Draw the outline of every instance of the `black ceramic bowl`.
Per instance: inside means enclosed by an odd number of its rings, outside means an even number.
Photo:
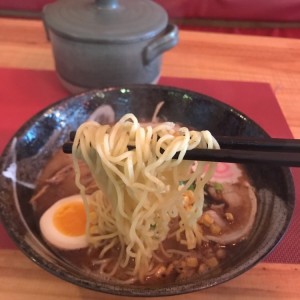
[[[3,223],[9,234],[21,250],[33,261],[49,272],[67,281],[86,288],[108,293],[132,296],[155,296],[179,294],[199,290],[222,283],[233,278],[249,269],[268,254],[277,244],[286,230],[291,217],[294,206],[294,187],[290,171],[286,168],[256,164],[245,166],[256,188],[258,200],[258,209],[255,225],[246,244],[235,258],[224,264],[222,272],[211,272],[204,276],[177,283],[151,287],[147,286],[123,285],[103,281],[88,274],[54,254],[43,241],[33,220],[33,213],[29,202],[35,182],[40,171],[54,152],[67,140],[70,131],[74,130],[94,112],[100,105],[107,104],[114,110],[116,120],[126,113],[132,112],[140,118],[146,120],[151,118],[157,103],[163,100],[165,103],[159,114],[160,118],[177,122],[199,129],[208,129],[215,135],[233,135],[267,137],[266,133],[256,124],[246,116],[231,107],[204,95],[180,89],[148,85],[141,85],[92,91],[57,102],[35,116],[20,129],[6,147],[1,158],[0,169],[0,212]]]

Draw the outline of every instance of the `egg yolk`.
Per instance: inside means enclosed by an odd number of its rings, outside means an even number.
[[[67,203],[59,207],[55,213],[53,217],[53,222],[56,228],[62,233],[69,236],[79,236],[85,234],[86,219],[86,215],[83,203],[78,202],[72,203]]]

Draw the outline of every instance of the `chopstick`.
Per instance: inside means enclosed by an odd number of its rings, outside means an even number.
[[[221,149],[220,150],[210,149],[198,149],[188,150],[185,155],[184,159],[188,160],[203,161],[230,162],[233,163],[257,163],[272,164],[284,166],[289,166],[300,167],[300,140],[296,139],[260,138],[235,136],[217,136],[216,139],[220,145]],[[68,142],[63,145],[63,151],[66,153],[72,153],[72,142]],[[70,132],[70,140],[73,141],[75,136],[75,132]],[[179,153],[176,153],[173,158],[178,158]],[[128,150],[134,149],[134,147],[130,147]]]
[[[265,151],[249,150],[225,149],[216,150],[206,149],[192,149],[194,150],[189,150],[185,156],[185,160],[206,161],[224,162],[233,163],[259,163],[295,167],[300,167],[300,153],[290,152]],[[174,158],[178,157],[177,152],[174,156]]]
[[[217,136],[215,137],[219,144],[221,148],[230,149],[239,149],[252,150],[273,151],[277,151],[282,150],[285,152],[293,152],[300,151],[300,139],[292,139],[270,138],[258,138],[254,137],[234,136]],[[77,131],[70,131],[70,141],[74,141],[75,136]]]

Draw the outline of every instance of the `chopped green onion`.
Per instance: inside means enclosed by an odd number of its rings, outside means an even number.
[[[190,190],[194,191],[196,187],[196,182],[194,181],[188,188],[188,190]],[[185,185],[187,182],[188,181],[179,181],[179,185]]]
[[[217,193],[221,193],[223,189],[223,185],[221,183],[217,182],[216,181],[213,185],[213,187]]]

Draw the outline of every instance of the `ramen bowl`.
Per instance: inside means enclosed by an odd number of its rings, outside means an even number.
[[[161,120],[168,120],[201,130],[208,129],[214,135],[268,137],[265,131],[248,117],[235,109],[219,101],[202,94],[176,88],[148,85],[133,85],[89,91],[58,102],[48,107],[33,117],[17,131],[15,135],[7,145],[1,157],[0,170],[0,212],[3,223],[8,233],[22,252],[42,268],[58,277],[81,287],[112,294],[131,296],[166,296],[197,291],[223,283],[247,271],[271,252],[283,236],[289,224],[294,207],[294,187],[291,174],[288,168],[263,164],[248,164],[244,166],[250,179],[256,190],[257,202],[257,212],[253,227],[246,241],[236,255],[223,263],[220,269],[186,278],[180,281],[151,285],[135,284],[127,285],[105,280],[79,267],[60,256],[47,245],[42,238],[29,202],[33,194],[37,178],[51,157],[69,138],[69,132],[77,129],[80,124],[90,118],[103,122],[107,121],[114,122],[127,113],[134,113],[141,121],[151,120],[158,102],[165,101],[158,115]]]

